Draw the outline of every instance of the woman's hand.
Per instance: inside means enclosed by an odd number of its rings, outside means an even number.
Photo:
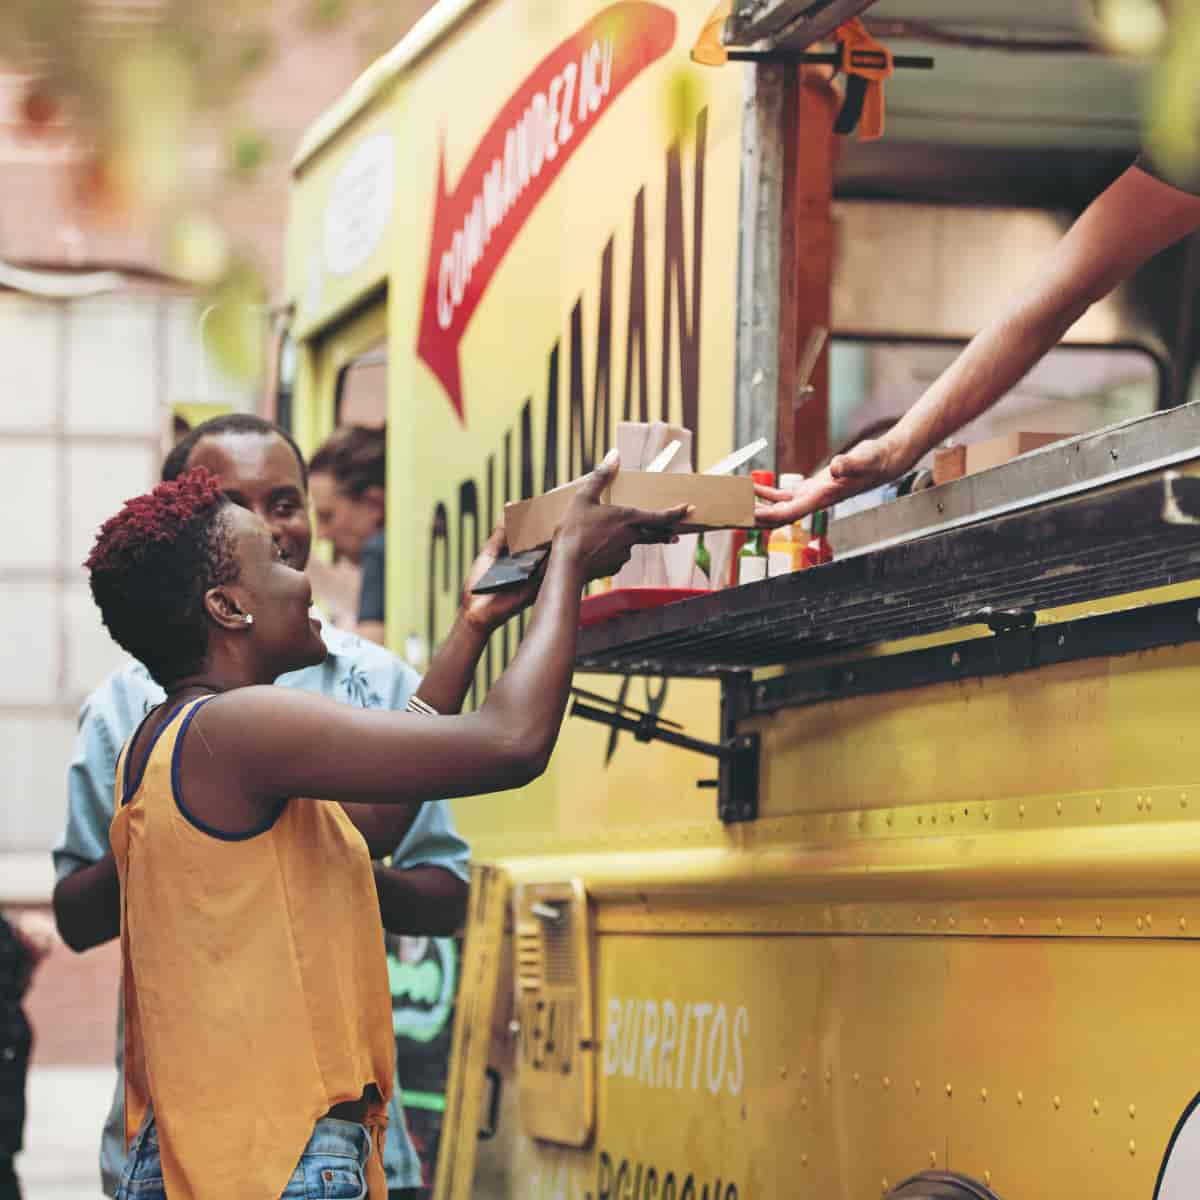
[[[462,593],[461,608],[464,619],[474,627],[489,633],[501,626],[513,616],[534,602],[544,573],[544,561],[528,580],[489,594],[475,595],[472,590],[482,577],[508,549],[502,521],[493,532],[473,564]]]
[[[646,510],[603,504],[600,497],[616,475],[620,465],[616,449],[610,451],[578,490],[555,537],[555,546],[576,557],[589,580],[614,575],[629,560],[633,545],[670,543],[677,539],[676,527],[692,508],[686,504],[663,510]]]

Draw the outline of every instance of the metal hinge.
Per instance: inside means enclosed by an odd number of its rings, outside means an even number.
[[[737,733],[735,727],[727,728],[723,741],[714,743],[685,735],[676,723],[667,721],[656,714],[580,689],[572,689],[576,695],[585,695],[586,700],[575,699],[568,714],[595,721],[617,730],[631,733],[638,742],[659,741],[717,759],[720,768],[716,786],[718,790],[718,818],[726,824],[756,820],[758,813],[758,794],[760,741],[758,733]],[[712,787],[714,781],[700,780],[699,787]],[[723,679],[723,691],[736,684]],[[610,706],[603,709],[595,701]],[[723,714],[728,710],[723,700]]]

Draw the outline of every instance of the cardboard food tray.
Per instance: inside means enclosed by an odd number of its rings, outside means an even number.
[[[735,528],[754,528],[754,485],[749,477],[701,475],[689,473],[652,473],[637,471],[621,471],[603,495],[604,503],[647,509],[663,509],[690,503],[695,509],[678,529],[682,532]],[[583,480],[577,480],[538,497],[507,504],[505,508],[505,528],[510,553],[518,553],[550,542]]]

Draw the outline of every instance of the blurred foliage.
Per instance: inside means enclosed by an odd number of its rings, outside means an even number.
[[[117,0],[4,0],[0,8],[0,61],[29,79],[21,111],[29,135],[69,137],[112,169],[87,172],[93,186],[112,186],[118,195],[91,197],[137,217],[152,214],[171,197],[182,172],[179,144],[193,129],[193,122],[226,110],[246,82],[270,57],[269,0]]]
[[[231,135],[229,149],[230,163],[235,175],[242,179],[252,179],[270,156],[270,145],[267,139],[257,130],[250,128],[240,128]]]
[[[1157,69],[1151,79],[1146,112],[1146,147],[1156,166],[1169,178],[1189,188],[1195,188],[1200,182],[1200,74],[1196,70],[1197,56],[1200,52],[1200,6],[1190,2],[1174,4],[1171,13],[1170,28],[1165,38]]]
[[[224,128],[230,174],[238,180],[252,180],[270,153],[266,137],[256,129],[233,121],[232,112],[248,81],[271,60],[271,0],[0,0],[0,64],[26,78],[16,115],[25,137],[66,143],[77,151],[76,201],[80,219],[160,230],[162,259],[170,272],[199,288],[206,343],[225,371],[239,379],[256,379],[262,362],[263,288],[245,253],[235,253],[215,217],[196,209],[194,196],[205,191],[190,152]]]
[[[261,280],[254,268],[245,260],[234,259],[216,284],[204,294],[201,322],[202,345],[234,379],[258,379],[263,372],[266,352],[266,326],[264,316],[267,300]]]
[[[172,222],[168,233],[165,251],[168,267],[174,275],[194,285],[209,288],[218,287],[233,262],[228,239],[223,229],[209,216],[199,213],[188,213]]]
[[[346,16],[347,0],[308,0],[307,9],[307,16],[310,24],[321,25],[330,25],[338,22]]]
[[[202,198],[212,195],[211,156],[194,150],[215,145],[234,183],[253,184],[273,153],[269,138],[245,117],[247,84],[273,59],[272,21],[293,20],[319,32],[355,16],[364,61],[391,45],[432,0],[289,0],[285,8],[281,0],[0,0],[0,68],[20,76],[15,118],[22,136],[68,145],[77,164],[73,192],[79,220],[159,231],[162,262],[171,273],[197,287],[205,342],[226,372],[240,379],[255,378],[263,360],[264,293],[247,248],[235,246]]]
[[[1136,56],[1150,55],[1159,50],[1167,30],[1167,19],[1165,11],[1159,0],[1093,0],[1093,11],[1096,30],[1102,44],[1115,53]]]
[[[1195,70],[1200,50],[1200,4],[1193,0],[1088,0],[1096,38],[1109,51],[1144,61],[1148,67],[1143,116],[1143,144],[1157,170],[1184,188],[1195,189],[1200,183],[1200,74]]]

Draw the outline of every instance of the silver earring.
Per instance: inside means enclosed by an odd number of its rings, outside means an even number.
[[[252,614],[245,614],[242,619],[246,625],[251,625],[255,622]]]

